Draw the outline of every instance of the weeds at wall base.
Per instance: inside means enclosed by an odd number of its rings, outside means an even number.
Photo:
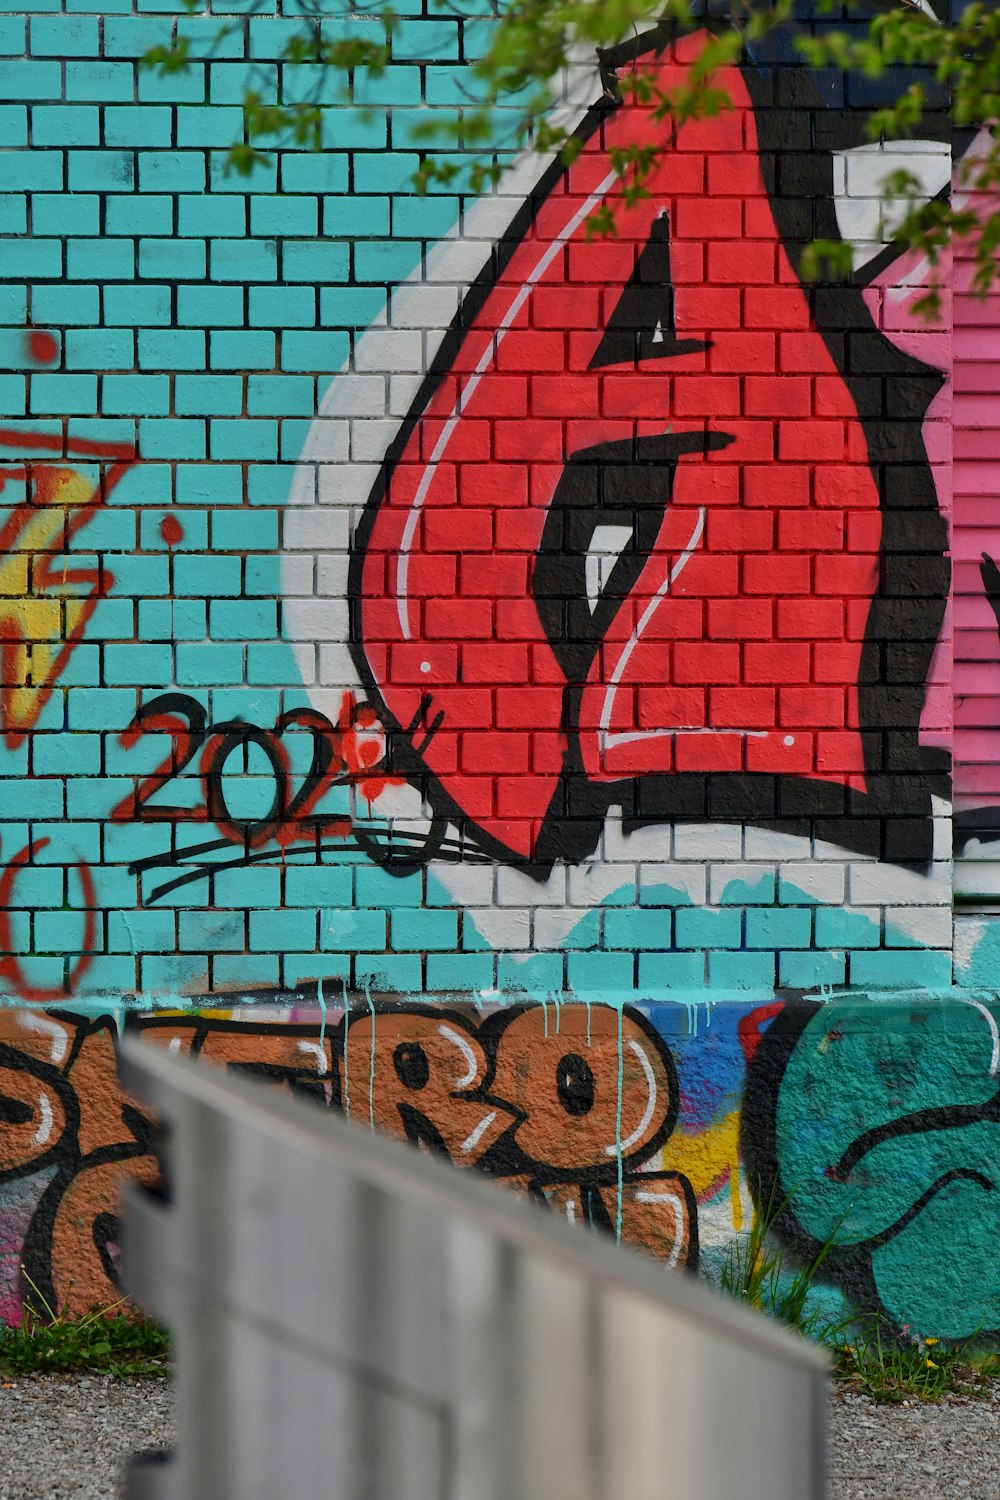
[[[943,1348],[934,1337],[910,1337],[907,1332],[885,1338],[881,1329],[875,1327],[868,1337],[849,1342],[841,1338],[829,1342],[835,1381],[845,1389],[879,1404],[897,1404],[907,1401],[936,1402],[950,1396],[976,1400],[989,1399],[993,1382],[1000,1376],[1000,1357],[997,1353],[971,1354],[968,1349]]]
[[[6,1382],[15,1377],[48,1373],[71,1374],[97,1373],[123,1377],[163,1378],[169,1374],[169,1336],[161,1326],[123,1301],[108,1307],[95,1307],[83,1316],[69,1318],[66,1306],[56,1313],[22,1270],[33,1297],[26,1301],[20,1327],[0,1329],[0,1376]]]
[[[5,1381],[21,1376],[49,1373],[71,1374],[98,1373],[120,1377],[166,1377],[169,1373],[169,1342],[166,1332],[150,1319],[121,1311],[108,1314],[99,1308],[81,1318],[57,1320],[51,1324],[27,1311],[21,1327],[4,1330],[0,1337],[0,1373]]]
[[[827,1349],[831,1357],[833,1380],[843,1389],[882,1405],[915,1401],[933,1403],[950,1396],[968,1399],[989,1399],[993,1382],[1000,1378],[1000,1351],[975,1352],[975,1338],[958,1347],[944,1346],[935,1336],[915,1334],[908,1326],[896,1331],[879,1318],[863,1321],[850,1317],[834,1322],[809,1309],[810,1293],[835,1242],[835,1236],[823,1244],[809,1264],[798,1264],[773,1237],[774,1226],[789,1201],[778,1202],[773,1191],[763,1207],[755,1212],[748,1236],[731,1244],[719,1275],[719,1290],[763,1312]]]
[[[166,1377],[169,1373],[169,1342],[165,1331],[151,1320],[120,1312],[107,1316],[99,1309],[83,1318],[48,1324],[27,1316],[20,1328],[5,1330],[0,1336],[0,1373],[5,1381],[21,1376],[49,1373],[73,1374],[94,1373],[108,1374],[120,1377]]]

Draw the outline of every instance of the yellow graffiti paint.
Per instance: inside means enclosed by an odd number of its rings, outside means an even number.
[[[29,486],[33,491],[29,500],[11,511],[3,527],[0,562],[0,727],[11,745],[16,743],[35,725],[75,643],[80,639],[103,588],[98,569],[72,566],[68,548],[72,534],[89,518],[100,499],[99,486],[91,475],[72,468],[48,465],[36,469]]]
[[[676,1129],[662,1152],[662,1164],[665,1169],[682,1172],[691,1183],[698,1201],[703,1201],[723,1181],[728,1179],[733,1227],[736,1232],[742,1228],[743,1213],[739,1181],[739,1112],[733,1111],[712,1124],[708,1130],[690,1134]]]

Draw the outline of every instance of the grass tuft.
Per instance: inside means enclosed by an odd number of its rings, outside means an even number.
[[[884,1319],[845,1318],[835,1323],[809,1308],[811,1290],[836,1241],[833,1236],[820,1247],[812,1259],[804,1264],[789,1254],[772,1233],[789,1200],[777,1201],[773,1189],[769,1200],[755,1212],[748,1235],[731,1243],[719,1277],[721,1291],[758,1309],[825,1347],[832,1357],[834,1378],[842,1387],[877,1403],[936,1402],[948,1396],[985,1400],[991,1393],[991,1383],[1000,1377],[1000,1352],[974,1353],[975,1338],[947,1344],[935,1337],[914,1334],[908,1325],[894,1332]]]
[[[784,1250],[773,1243],[772,1230],[789,1200],[778,1201],[773,1190],[762,1210],[755,1210],[748,1235],[730,1242],[720,1273],[720,1288],[724,1293],[763,1311],[808,1338],[828,1343],[847,1325],[832,1325],[818,1312],[808,1310],[810,1292],[835,1243],[833,1237],[821,1246],[808,1264],[789,1263]]]
[[[881,1405],[915,1400],[934,1403],[950,1395],[981,1400],[990,1394],[990,1382],[1000,1376],[1000,1357],[995,1352],[974,1356],[965,1347],[945,1346],[935,1337],[914,1335],[907,1326],[893,1334],[877,1319],[852,1340],[838,1339],[828,1343],[834,1362],[834,1377],[844,1387]]]
[[[6,1381],[13,1377],[43,1373],[75,1374],[92,1372],[124,1377],[166,1377],[169,1373],[169,1340],[166,1332],[158,1323],[132,1309],[124,1300],[107,1308],[96,1307],[83,1316],[69,1317],[66,1305],[57,1314],[22,1270],[33,1297],[25,1303],[21,1326],[0,1330],[0,1373]]]

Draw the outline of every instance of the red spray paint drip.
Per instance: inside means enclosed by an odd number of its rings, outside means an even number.
[[[29,330],[27,337],[28,351],[32,359],[40,363],[49,364],[56,360],[59,350],[57,341],[51,334],[43,330]]]
[[[184,535],[183,528],[177,519],[171,514],[166,514],[161,522],[160,529],[161,536],[168,549],[171,549],[179,544]]]

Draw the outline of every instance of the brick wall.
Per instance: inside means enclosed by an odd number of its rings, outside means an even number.
[[[289,100],[315,81],[278,60],[295,21],[272,15],[177,16],[101,10],[2,17],[3,416],[5,533],[0,851],[6,868],[2,975],[8,994],[48,999],[223,992],[324,980],[385,991],[660,994],[950,982],[949,663],[946,605],[947,408],[936,388],[951,359],[947,324],[930,330],[907,310],[922,273],[885,252],[878,186],[887,158],[866,144],[859,82],[764,67],[730,75],[733,110],[683,129],[615,241],[587,239],[585,215],[618,193],[605,179],[603,146],[656,129],[633,108],[579,116],[588,146],[568,180],[529,161],[484,197],[413,193],[414,127],[430,107],[452,120],[488,20],[406,17],[394,37],[391,67],[361,87],[365,113],[329,101],[321,153],[281,148],[247,179],[224,171],[245,85]],[[795,268],[803,239],[836,230],[852,241],[867,289],[806,293]],[[162,77],[136,61],[176,32],[192,41],[188,71]],[[951,149],[934,124],[911,154],[936,192]],[[329,36],[372,22],[325,20]]]
[[[970,299],[961,268],[935,325],[914,311],[928,268],[896,253],[880,179],[902,164],[935,195],[953,168],[948,124],[932,109],[917,141],[873,147],[863,129],[872,81],[797,68],[785,32],[723,80],[733,108],[668,136],[635,106],[599,107],[597,70],[582,64],[565,93],[585,146],[568,175],[537,157],[509,163],[495,191],[471,194],[466,156],[448,188],[417,197],[418,123],[455,120],[490,23],[486,14],[404,16],[385,75],[362,81],[363,113],[281,53],[298,22],[275,14],[48,8],[39,8],[0,13],[0,352],[0,993],[0,1317],[17,1321],[30,1278],[57,1305],[116,1296],[118,1179],[156,1170],[149,1125],[117,1092],[113,1056],[120,1028],[259,1077],[486,1171],[557,1211],[716,1277],[756,1206],[796,1193],[783,1230],[793,1253],[839,1238],[820,1298],[949,1337],[998,1326],[992,1194],[1000,927],[983,911],[952,924],[953,893],[987,895],[994,808],[996,625],[991,550],[993,306]],[[248,179],[224,171],[246,86],[285,100],[326,87],[321,152],[280,146]],[[799,252],[816,233],[851,243],[854,277],[835,288],[803,285]],[[648,198],[626,208],[605,151],[635,138],[658,147]],[[189,70],[164,77],[136,63],[177,32],[192,43]],[[620,62],[673,79],[690,61],[692,42]],[[372,32],[370,15],[325,19],[327,36]],[[588,238],[588,215],[614,205],[617,237]]]

